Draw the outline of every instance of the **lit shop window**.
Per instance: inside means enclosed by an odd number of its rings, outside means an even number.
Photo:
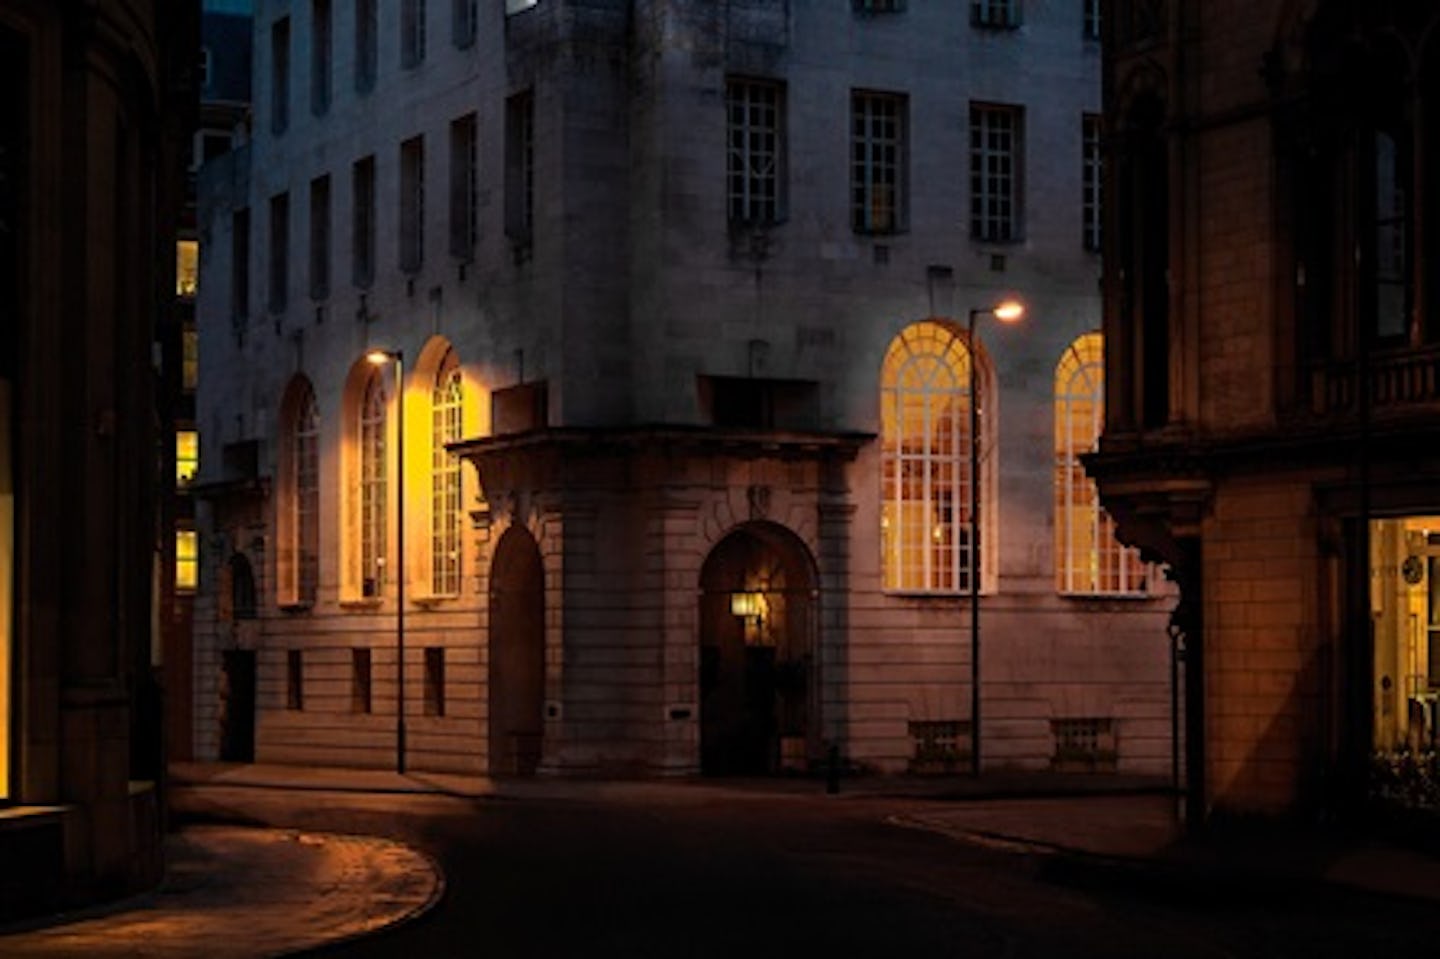
[[[185,593],[194,592],[198,585],[198,532],[192,529],[178,529],[176,533],[175,580],[177,591]]]
[[[176,471],[176,483],[178,487],[188,486],[198,473],[199,459],[198,433],[193,430],[181,430],[176,433],[176,449],[175,453]]]

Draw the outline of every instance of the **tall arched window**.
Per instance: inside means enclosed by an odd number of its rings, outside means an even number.
[[[881,525],[883,585],[886,590],[943,593],[968,592],[971,575],[979,569],[981,588],[994,588],[994,537],[982,534],[994,529],[994,481],[993,404],[982,401],[993,394],[988,368],[983,359],[972,365],[972,354],[962,336],[948,324],[927,320],[909,326],[892,342],[883,364],[881,381],[882,485]],[[972,396],[980,396],[980,475],[979,556],[971,536],[970,405]]]
[[[438,369],[432,392],[431,531],[431,589],[437,595],[459,594],[461,569],[460,536],[461,472],[458,457],[446,450],[446,444],[461,440],[463,403],[462,376],[455,352],[447,352]]]
[[[282,401],[278,530],[278,600],[281,605],[314,605],[318,583],[319,509],[318,446],[320,418],[313,388],[305,377],[295,377]]]
[[[1079,456],[1095,449],[1104,420],[1103,339],[1099,332],[1090,332],[1079,337],[1064,351],[1055,373],[1055,508],[1057,589],[1072,594],[1144,594],[1148,586],[1147,571],[1136,550],[1122,546],[1116,538],[1113,520],[1100,505],[1095,484],[1086,473]]]
[[[367,377],[359,417],[360,482],[359,486],[360,526],[360,572],[361,594],[365,597],[381,597],[386,581],[387,484],[386,473],[386,396],[380,371],[375,370]]]

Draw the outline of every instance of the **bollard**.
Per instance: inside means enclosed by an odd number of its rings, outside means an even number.
[[[832,745],[828,749],[827,760],[826,783],[826,793],[831,795],[838,794],[839,790],[840,768],[840,758],[838,746]]]

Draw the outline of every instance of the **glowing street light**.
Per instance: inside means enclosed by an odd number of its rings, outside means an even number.
[[[1017,323],[1025,314],[1025,305],[1016,298],[1006,297],[992,306],[969,311],[967,336],[969,392],[969,493],[969,540],[970,560],[968,565],[969,597],[971,620],[972,701],[971,722],[971,766],[973,775],[978,776],[981,770],[980,628],[979,605],[979,435],[977,357],[975,332],[978,318],[983,315],[989,315],[1004,323]]]
[[[405,643],[404,622],[405,600],[405,551],[404,437],[405,415],[404,404],[403,351],[378,349],[369,350],[365,360],[377,367],[384,367],[394,362],[398,418],[396,436],[397,558],[396,583],[397,597],[396,620],[397,671],[396,759],[396,772],[403,775],[406,769],[405,694]]]

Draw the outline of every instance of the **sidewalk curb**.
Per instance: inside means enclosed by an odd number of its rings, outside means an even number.
[[[434,887],[428,899],[407,913],[396,917],[376,927],[352,933],[315,945],[279,953],[280,957],[324,956],[328,951],[360,941],[391,934],[418,921],[430,913],[445,896],[448,890],[448,878],[436,859],[428,853],[409,844],[386,838],[359,834],[332,834],[391,842],[408,850],[423,859],[429,867],[436,880]]]

